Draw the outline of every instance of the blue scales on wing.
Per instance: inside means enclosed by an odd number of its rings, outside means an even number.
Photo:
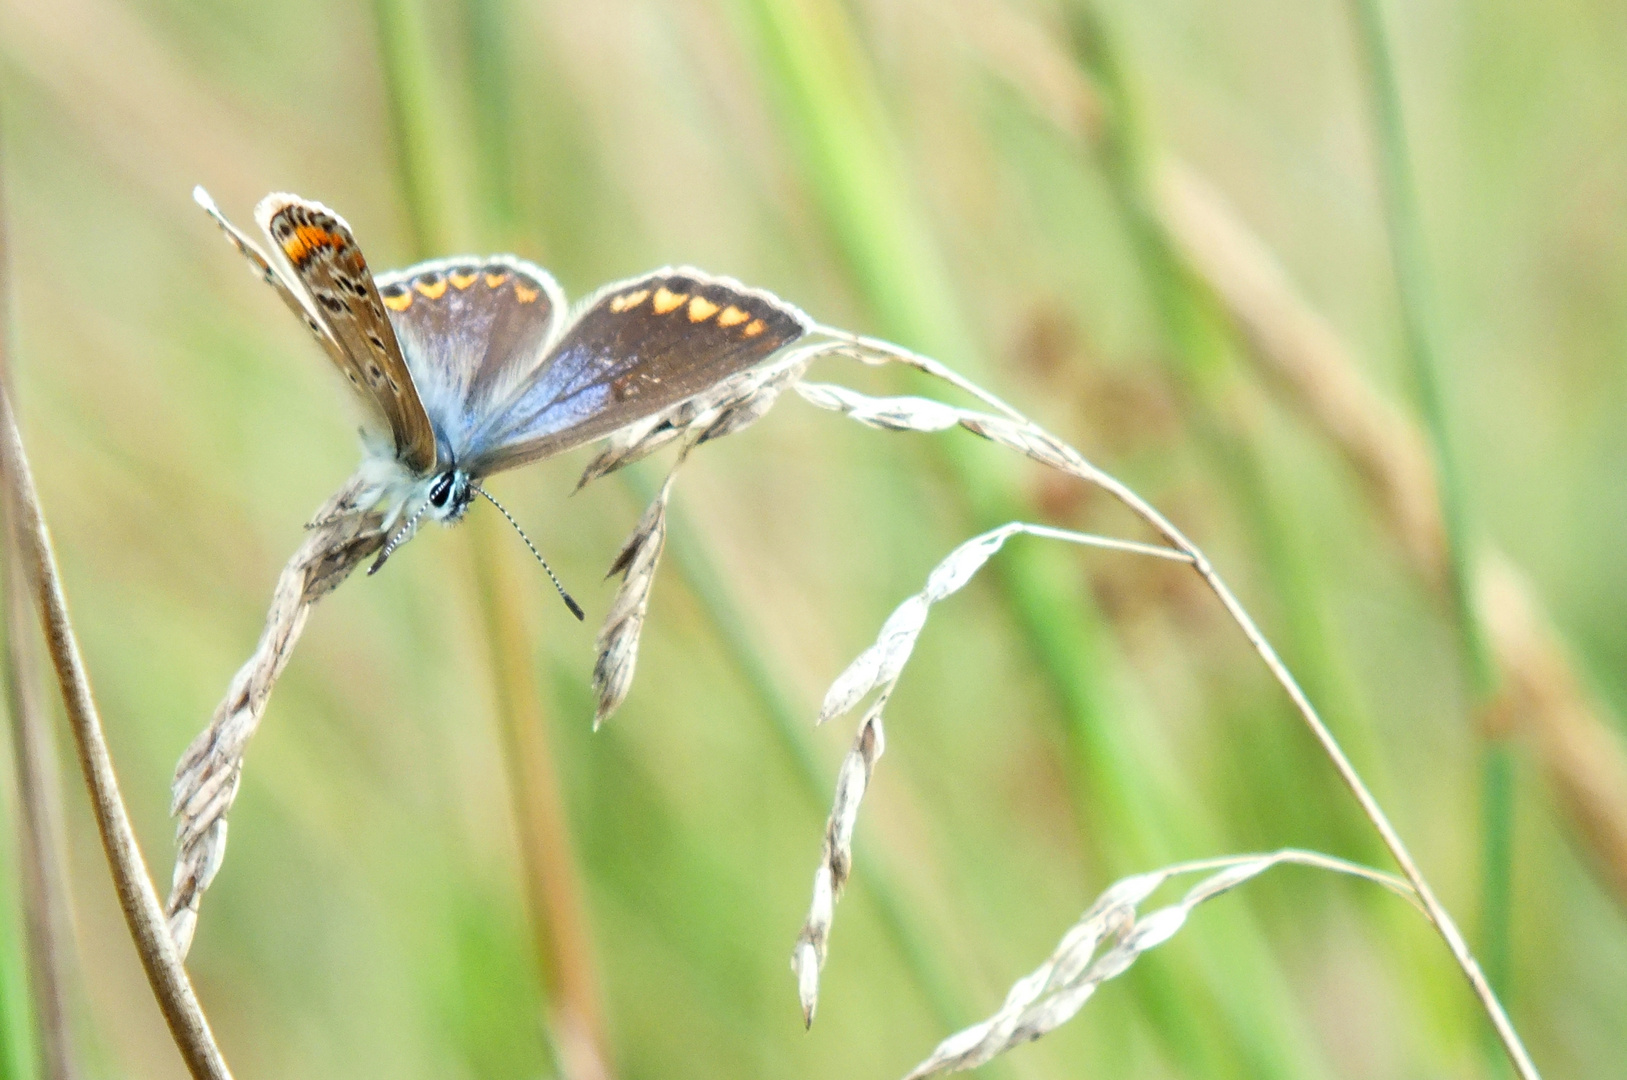
[[[478,477],[553,455],[600,437],[678,403],[763,360],[809,332],[811,323],[802,313],[765,293],[686,269],[658,271],[608,287],[586,302],[560,333],[536,369],[520,381],[515,392],[472,431],[460,450],[459,463]]]
[[[380,276],[380,294],[422,400],[436,432],[438,468],[465,461],[471,437],[535,374],[565,314],[564,295],[551,276],[536,266],[508,255],[488,258],[439,259]]]
[[[440,259],[380,277],[380,293],[437,436],[439,468],[457,465],[476,478],[563,452],[670,407],[765,359],[809,331],[806,316],[768,294],[688,270],[661,270],[602,289],[567,320],[562,292],[547,272],[510,256],[483,259]]]

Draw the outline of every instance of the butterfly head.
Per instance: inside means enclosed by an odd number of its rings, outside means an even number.
[[[431,481],[426,494],[428,514],[448,525],[457,523],[466,513],[476,494],[476,490],[468,473],[457,467],[437,473]]]
[[[448,525],[456,524],[467,512],[475,496],[480,490],[465,470],[456,467],[448,468],[424,478],[408,479],[402,476],[403,466],[394,460],[375,470],[387,478],[373,490],[374,503],[391,502],[394,507],[385,514],[385,527],[393,530],[369,571],[369,575],[378,572],[396,549],[415,534],[419,520],[427,515]],[[374,457],[363,461],[380,461]]]

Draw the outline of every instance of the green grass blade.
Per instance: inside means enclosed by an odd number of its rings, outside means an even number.
[[[1473,598],[1473,544],[1461,473],[1457,461],[1434,340],[1432,303],[1427,254],[1406,136],[1401,97],[1379,0],[1352,0],[1351,9],[1365,74],[1405,348],[1416,401],[1432,449],[1448,551],[1447,568],[1452,611],[1473,708],[1480,713],[1492,707],[1498,688],[1498,675]],[[1480,958],[1492,987],[1506,1002],[1509,986],[1514,809],[1513,754],[1506,742],[1493,738],[1484,749],[1482,807],[1482,918]],[[1500,1050],[1490,1050],[1500,1062]]]
[[[0,781],[0,1080],[22,1080],[43,1074],[44,1061],[39,1039],[34,995],[39,987],[31,985],[27,917],[27,873],[22,864],[29,849],[25,833],[29,826],[20,800],[29,797],[24,776],[29,749],[24,734],[25,717],[16,710],[28,672],[20,670],[26,652],[12,636],[19,625],[27,625],[30,612],[14,589],[18,587],[18,563],[13,554],[10,523],[0,522],[0,639],[0,677],[8,682],[8,744],[11,750],[8,774],[14,782]],[[0,189],[0,377],[11,390],[12,301],[12,262],[7,201]],[[38,722],[39,716],[26,718]]]
[[[894,148],[862,59],[839,4],[789,0],[741,0],[739,8],[803,169],[806,185],[822,210],[855,283],[883,334],[953,364],[976,379],[985,373]],[[1103,690],[1118,680],[1102,630],[1081,607],[1077,565],[1062,554],[1035,544],[1009,552],[999,567],[1007,601],[1066,718],[1066,731],[1075,751],[1077,815],[1107,835],[1114,865],[1145,867],[1171,851],[1188,850],[1193,818],[1170,810],[1183,802],[1172,784],[1149,784],[1120,727],[1129,722],[1123,702]],[[1156,974],[1137,984],[1163,1049],[1189,1072],[1220,1076],[1225,1061],[1234,1075],[1305,1076],[1319,1073],[1307,1036],[1276,1020],[1296,1012],[1280,984],[1277,999],[1285,1009],[1233,1009],[1240,978],[1255,986],[1273,981],[1268,948],[1243,916],[1192,950],[1200,956],[1171,981]],[[1012,468],[964,444],[946,440],[943,454],[979,528],[1021,516]],[[1219,1027],[1204,1020],[1224,1016]]]
[[[766,720],[812,808],[822,814],[828,807],[831,783],[813,751],[810,711],[796,708],[772,657],[764,652],[730,586],[718,572],[709,544],[676,508],[669,515],[672,567],[692,594]],[[868,897],[889,939],[934,1016],[946,1030],[964,1023],[976,1010],[938,964],[907,904],[901,900],[883,859],[874,851],[861,853],[866,869],[854,882],[854,888]],[[514,90],[504,82],[509,70],[505,60],[492,54],[502,51],[501,0],[469,0],[467,15],[471,65],[471,96],[477,111],[511,115]],[[502,186],[516,156],[516,134],[482,120],[477,123],[476,167],[488,184]],[[508,235],[536,235],[530,206],[514,206]],[[622,473],[624,483],[641,502],[653,497],[654,489],[635,468]]]
[[[516,203],[515,164],[516,113],[513,105],[511,59],[507,41],[514,10],[503,0],[465,0],[464,21],[474,148],[473,166],[478,178],[479,204],[477,209],[484,233],[499,238],[499,245],[509,245],[517,232],[519,210]]]
[[[0,799],[0,809],[7,811],[0,819],[0,828],[4,828],[4,839],[0,841],[0,1080],[32,1080],[37,1074],[34,1020],[29,1004],[29,987],[21,921],[21,878],[16,861],[17,823],[9,812],[13,801],[9,798]],[[6,795],[12,794],[7,784]]]
[[[753,632],[745,613],[715,563],[708,546],[680,509],[672,508],[668,516],[670,555],[684,582],[703,607],[724,648],[759,705],[813,810],[826,813],[832,796],[832,780],[819,763],[813,748],[810,710],[796,708],[771,659],[755,644],[761,637]],[[853,876],[852,888],[868,897],[893,945],[939,1023],[948,1031],[976,1012],[955,979],[944,971],[895,886],[884,860],[862,846],[856,857],[864,869]],[[628,487],[644,502],[653,498],[658,488],[637,469],[626,471]]]
[[[406,202],[407,218],[418,259],[448,253],[454,226],[449,218],[452,190],[448,161],[446,99],[438,80],[429,27],[423,6],[414,0],[375,0],[374,9],[383,78],[396,158],[398,181]]]
[[[1122,217],[1158,316],[1165,346],[1161,354],[1183,391],[1198,438],[1217,468],[1252,536],[1283,616],[1284,653],[1331,726],[1366,762],[1380,759],[1354,677],[1329,626],[1329,602],[1291,495],[1274,475],[1261,431],[1246,402],[1235,355],[1235,332],[1201,282],[1188,269],[1157,207],[1151,146],[1138,99],[1109,28],[1091,5],[1077,4],[1069,13],[1070,37],[1075,53],[1103,99],[1103,119],[1095,155]],[[1355,857],[1371,861],[1385,856],[1378,839],[1347,811],[1340,793],[1324,785],[1306,791],[1308,811],[1318,808],[1323,822]],[[1300,762],[1306,772],[1321,771],[1320,757],[1308,747]]]

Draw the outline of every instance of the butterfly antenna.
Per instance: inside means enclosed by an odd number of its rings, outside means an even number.
[[[369,576],[377,573],[382,567],[393,552],[413,534],[419,519],[428,508],[428,502],[424,506],[410,516],[408,520],[393,534],[368,571]]]
[[[477,486],[473,489],[494,505],[510,523],[543,568],[555,586],[566,606],[579,621],[585,621],[585,612],[566,590],[538,550],[511,514],[488,492],[483,487]]]

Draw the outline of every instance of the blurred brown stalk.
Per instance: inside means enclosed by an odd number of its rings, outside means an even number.
[[[1299,294],[1271,252],[1201,176],[1167,153],[1154,171],[1158,219],[1196,276],[1213,292],[1249,347],[1244,351],[1278,393],[1337,449],[1354,471],[1412,565],[1438,595],[1445,590],[1446,540],[1427,446],[1416,424],[1366,381],[1354,351]],[[1476,571],[1476,592],[1503,677],[1500,705],[1485,722],[1506,724],[1532,744],[1585,857],[1622,907],[1627,908],[1627,748],[1570,661],[1564,642],[1519,574],[1502,554],[1488,551]],[[1100,139],[1102,104],[1090,83],[1052,39],[1011,12],[985,0],[963,0],[960,7],[966,39],[977,47],[987,63],[1068,135],[1093,149]]]
[[[20,808],[20,848],[30,993],[41,1056],[41,1075],[48,1080],[68,1080],[79,1075],[66,987],[76,964],[69,885],[64,865],[66,848],[62,819],[62,799],[53,734],[43,706],[29,603],[21,588],[25,579],[17,554],[20,548],[11,514],[5,524],[6,550],[0,557],[0,585],[6,608],[4,667]],[[4,200],[0,197],[0,384],[8,394],[12,391],[10,367],[10,283]]]
[[[510,561],[513,542],[496,516],[479,514],[471,525],[471,546],[508,778],[511,811],[517,831],[535,963],[545,997],[544,1021],[563,1080],[609,1080],[611,1060],[601,1014],[598,981],[577,864],[545,721],[533,647],[536,639],[525,619],[527,590],[522,587]],[[452,84],[435,51],[432,6],[411,0],[377,0],[372,7],[379,68],[394,146],[397,187],[404,199],[417,257],[430,258],[456,248],[455,239],[466,233],[465,192],[453,179],[455,163],[467,154],[447,105]]]
[[[1211,188],[1177,162],[1163,168],[1158,189],[1163,217],[1191,264],[1214,291],[1252,347],[1247,352],[1296,409],[1324,433],[1355,470],[1415,568],[1438,594],[1444,590],[1445,540],[1427,448],[1416,426],[1363,380],[1352,349],[1297,294],[1262,242],[1248,231]],[[1627,749],[1571,665],[1565,645],[1537,600],[1507,557],[1489,548],[1475,569],[1475,591],[1503,679],[1499,705],[1486,716],[1486,723],[1506,725],[1533,745],[1585,856],[1622,906],[1627,908]]]
[[[302,634],[314,603],[344,581],[356,567],[387,543],[380,514],[355,510],[354,501],[366,482],[356,475],[317,511],[314,524],[279,576],[256,649],[235,674],[208,724],[181,756],[172,783],[171,813],[176,819],[177,851],[171,889],[165,908],[170,936],[183,959],[193,942],[201,900],[222,864],[227,840],[227,817],[238,793],[247,746],[263,718],[273,690]]]
[[[52,1080],[68,1080],[78,1075],[67,996],[67,984],[75,965],[68,880],[64,868],[65,845],[54,741],[42,703],[31,636],[33,629],[28,601],[19,588],[23,575],[7,525],[9,547],[3,565],[7,613],[5,671],[20,815],[20,857],[30,997],[40,1050],[41,1075]]]
[[[519,837],[534,950],[550,1013],[549,1025],[562,1074],[567,1080],[607,1080],[612,1075],[595,965],[570,831],[549,740],[531,646],[533,639],[525,620],[527,590],[518,582],[508,537],[495,535],[505,526],[495,515],[479,515],[471,523],[475,529],[474,558],[481,612],[485,620],[511,792],[511,803]]]

